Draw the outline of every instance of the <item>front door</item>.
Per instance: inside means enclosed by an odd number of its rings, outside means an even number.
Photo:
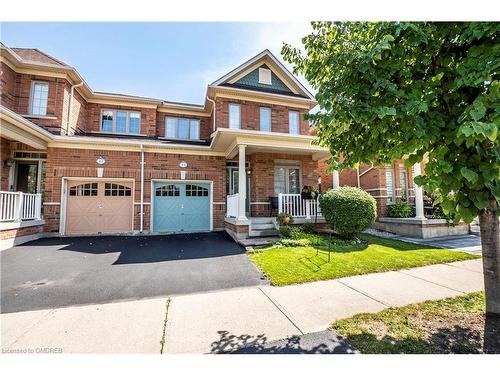
[[[227,170],[226,177],[226,194],[229,195],[235,194],[239,192],[239,169],[236,167],[227,167],[226,172]],[[246,214],[248,217],[250,210],[250,177],[248,174],[246,177]]]
[[[38,175],[39,163],[35,162],[19,161],[17,162],[16,175],[16,186],[15,191],[19,191],[25,193],[38,193],[37,188]]]

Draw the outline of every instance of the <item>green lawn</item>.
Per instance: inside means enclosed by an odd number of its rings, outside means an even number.
[[[248,254],[251,259],[271,281],[273,285],[284,285],[345,277],[356,275],[402,269],[434,264],[479,258],[466,253],[436,248],[368,235],[362,235],[363,243],[349,243],[336,239],[331,251],[331,261],[328,263],[328,258],[326,236],[310,235],[301,236],[310,240],[313,245],[304,247],[275,246],[261,250],[254,250]],[[317,247],[323,250],[317,255]]]
[[[487,342],[486,346],[493,349],[488,352],[495,352],[500,349],[498,345],[499,329],[498,322],[486,323],[484,314],[485,306],[484,292],[480,292],[458,297],[435,301],[429,301],[397,308],[390,308],[377,313],[371,313],[359,314],[353,317],[337,321],[330,327],[346,339],[351,345],[362,353],[378,354],[405,353],[478,353],[483,352],[483,342]],[[485,339],[485,329],[489,338]]]

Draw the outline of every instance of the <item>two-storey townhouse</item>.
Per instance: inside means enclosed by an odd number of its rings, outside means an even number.
[[[129,233],[166,233],[226,230],[235,238],[271,233],[273,228],[272,218],[279,212],[291,212],[300,221],[317,215],[316,201],[303,201],[299,195],[304,185],[318,187],[318,161],[328,155],[328,150],[311,144],[314,136],[309,135],[309,126],[303,115],[316,105],[314,98],[292,74],[267,50],[254,57],[208,86],[204,105],[169,102],[164,100],[93,91],[74,68],[36,49],[9,48],[1,45],[1,106],[0,118],[2,175],[0,199],[1,239],[4,247],[44,235],[75,235]]]

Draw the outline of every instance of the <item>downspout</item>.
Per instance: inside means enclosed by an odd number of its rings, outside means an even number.
[[[140,231],[141,235],[143,233],[144,205],[144,148],[143,144],[140,145],[141,153],[141,188],[140,209]]]
[[[67,131],[66,132],[68,136],[69,134],[69,132],[72,114],[72,101],[74,94],[74,89],[83,85],[83,81],[79,83],[71,86],[70,93],[69,101],[68,116],[66,127]]]
[[[207,94],[207,100],[211,102],[213,105],[213,132],[215,132],[216,128],[216,106],[215,101],[209,98]]]

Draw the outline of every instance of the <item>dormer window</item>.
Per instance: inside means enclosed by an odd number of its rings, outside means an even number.
[[[271,70],[269,69],[263,68],[259,68],[259,83],[262,84],[270,85],[272,84],[271,77]]]

